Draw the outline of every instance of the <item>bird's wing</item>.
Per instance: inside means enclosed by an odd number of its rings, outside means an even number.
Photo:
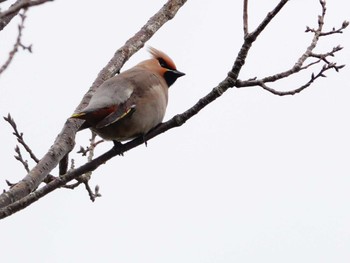
[[[138,83],[151,82],[159,84],[159,79],[152,73],[147,74],[143,71],[141,75],[139,69],[128,70],[126,74],[116,76],[106,81],[100,86],[92,97],[87,107],[80,112],[73,114],[73,118],[86,119],[90,126],[96,127],[97,129],[105,127],[131,116],[136,110],[137,100],[145,95],[152,86],[153,85],[146,85],[146,88],[138,88]]]
[[[117,105],[121,105],[130,99],[131,96],[134,91],[134,86],[129,79],[121,77],[121,74],[111,78],[106,81],[97,89],[95,93],[92,97],[88,106],[83,110],[86,112],[94,111],[109,107],[113,107]]]
[[[135,112],[136,108],[136,106],[134,105],[129,106],[123,105],[118,106],[115,110],[105,117],[100,121],[96,124],[96,128],[99,129],[110,125],[117,122],[122,119],[129,117]]]
[[[134,110],[132,95],[134,90],[134,86],[127,79],[118,77],[120,76],[116,76],[106,81],[100,86],[92,97],[89,103],[83,110],[72,115],[73,118],[78,118],[87,120],[93,127],[97,124],[102,127],[106,126],[117,121],[133,112]]]

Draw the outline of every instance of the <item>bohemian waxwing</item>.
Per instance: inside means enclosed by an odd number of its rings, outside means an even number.
[[[149,51],[153,58],[141,62],[132,68],[105,81],[95,92],[86,108],[72,115],[72,118],[77,118],[86,120],[80,129],[90,128],[99,135],[106,140],[123,141],[135,138],[140,135],[144,135],[153,128],[162,122],[166,110],[168,99],[168,89],[177,79],[185,74],[177,70],[175,65],[171,58],[164,53],[150,46]]]

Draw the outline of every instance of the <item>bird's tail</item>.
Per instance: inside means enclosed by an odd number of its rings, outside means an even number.
[[[70,117],[72,118],[85,119],[86,113],[84,112],[77,112],[79,113],[75,113]]]
[[[79,113],[74,113],[70,118],[84,119],[85,121],[86,117],[86,113],[84,112],[77,112]],[[78,130],[79,131],[83,130],[87,128],[90,128],[91,126],[91,124],[90,124],[87,121],[83,122],[83,123]]]

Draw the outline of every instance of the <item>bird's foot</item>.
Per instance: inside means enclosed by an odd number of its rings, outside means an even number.
[[[142,138],[144,143],[146,147],[148,146],[146,136],[145,138],[145,134],[141,136],[143,137]]]
[[[123,145],[120,141],[113,140],[114,147],[112,148],[116,148],[115,149],[120,151],[120,154],[118,155],[124,156],[123,151],[121,151],[121,149]]]

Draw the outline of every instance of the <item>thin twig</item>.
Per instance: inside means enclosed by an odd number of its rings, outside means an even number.
[[[74,189],[80,185],[80,184],[84,184],[89,196],[91,201],[94,202],[96,199],[96,197],[100,197],[101,195],[99,192],[99,187],[97,184],[95,187],[95,192],[93,192],[89,184],[89,182],[91,178],[92,172],[88,172],[83,174],[76,178],[77,182],[72,184],[68,184],[61,186],[64,188],[70,189]],[[94,151],[97,145],[104,141],[105,140],[100,140],[96,142],[96,133],[92,132],[92,135],[90,141],[90,145],[85,149],[81,146],[79,151],[78,152],[78,153],[82,153],[85,157],[88,153],[87,162],[93,161],[92,160],[94,156]],[[70,171],[74,170],[74,167],[75,166],[71,167]],[[74,162],[72,159],[72,164],[74,164]]]
[[[22,163],[26,171],[29,172],[29,170],[28,161],[26,160],[24,160],[19,147],[17,146],[19,145],[16,145],[15,150],[15,152],[18,154],[14,156],[16,160],[17,160]]]
[[[18,26],[18,33],[16,41],[11,51],[10,52],[8,57],[6,61],[0,68],[0,74],[2,74],[8,67],[13,60],[15,55],[18,51],[19,47],[23,48],[24,50],[28,50],[31,54],[32,50],[32,46],[31,45],[27,46],[23,45],[21,42],[22,35],[24,27],[24,23],[26,18],[26,11],[25,9],[21,15],[20,13],[21,20],[20,24]]]
[[[37,163],[39,162],[39,160],[35,155],[31,149],[24,140],[24,136],[23,133],[18,131],[17,126],[14,120],[10,114],[10,112],[7,117],[3,117],[5,121],[6,121],[10,124],[14,131],[13,134],[17,139],[17,140],[24,148],[33,160]]]
[[[23,133],[18,131],[16,122],[15,121],[9,113],[7,117],[3,117],[6,122],[8,122],[13,129],[14,130],[13,134],[17,139],[17,140],[24,148],[34,162],[38,163],[40,161],[39,160],[28,145],[24,140],[24,136]],[[17,145],[15,148],[15,152],[18,154],[14,156],[16,160],[17,160],[22,163],[26,171],[29,172],[29,168],[28,161],[23,159],[20,149]],[[48,183],[57,178],[49,173],[43,181],[44,183]],[[15,183],[11,183],[10,187],[12,187],[17,184]],[[6,179],[6,181],[9,186],[9,183]]]
[[[243,9],[243,25],[244,37],[246,37],[247,36],[249,32],[248,25],[248,0],[244,0]]]
[[[79,151],[76,152],[82,154],[82,156],[85,156],[93,149],[99,144],[105,141],[102,139],[89,146],[84,148],[83,146],[80,146]]]
[[[89,184],[89,180],[91,179],[92,171],[86,173],[81,176],[84,179],[83,182],[88,193],[91,201],[94,202],[96,199],[96,197],[101,197],[101,195],[99,192],[99,187],[97,184],[95,187],[95,191],[93,192]],[[93,160],[94,154],[95,147],[100,143],[104,141],[102,140],[96,142],[96,136],[97,136],[95,132],[91,132],[92,134],[90,141],[89,152],[87,161],[90,162]]]
[[[320,36],[328,36],[334,34],[341,34],[345,31],[343,30],[346,29],[349,25],[349,21],[343,21],[342,25],[341,25],[337,30],[334,26],[331,31],[326,32],[322,32],[321,31]],[[305,31],[306,32],[312,32],[314,33],[318,30],[313,29],[309,27],[307,27]]]

